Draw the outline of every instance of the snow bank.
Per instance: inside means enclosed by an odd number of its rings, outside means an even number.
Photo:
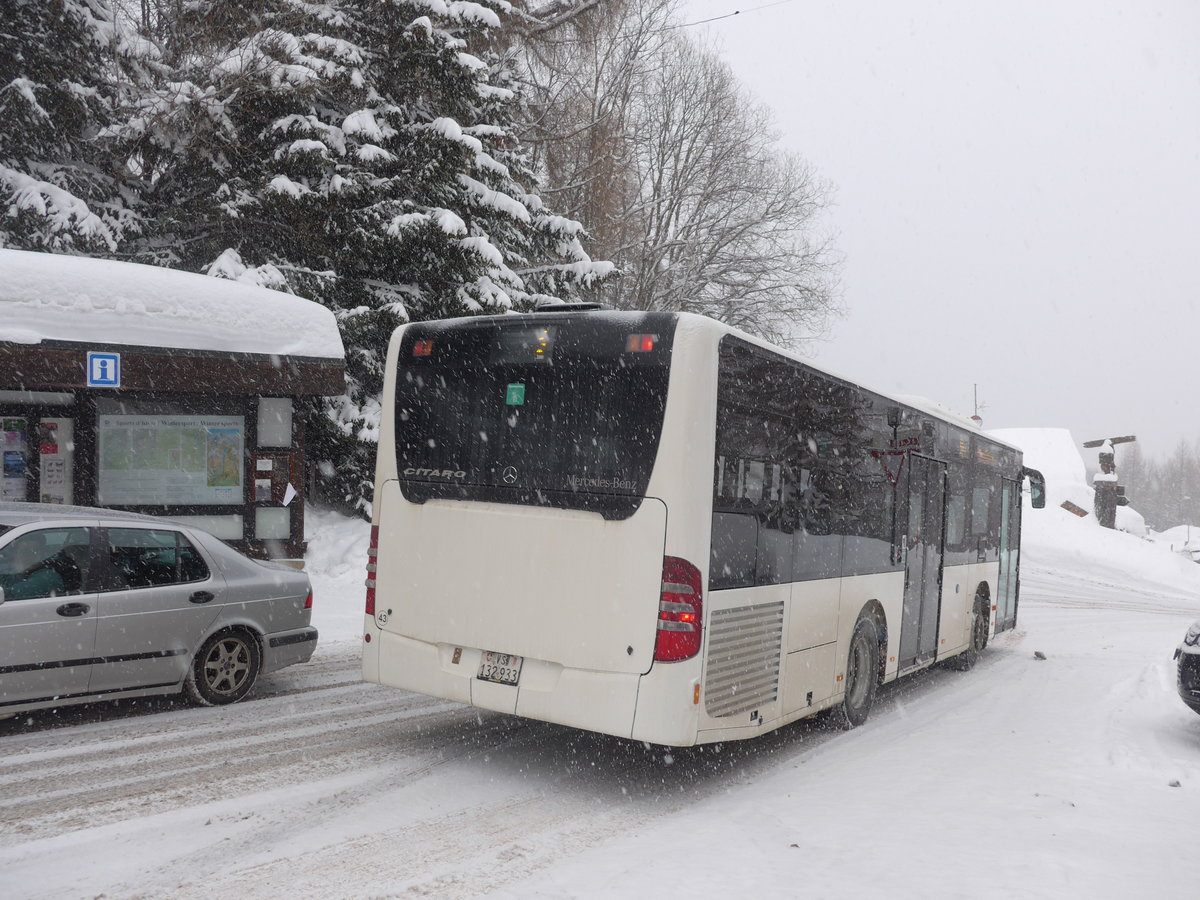
[[[1025,464],[1042,472],[1047,481],[1047,506],[1060,507],[1062,503],[1068,501],[1090,513],[1094,512],[1094,489],[1088,484],[1085,464],[1079,449],[1081,445],[1075,441],[1069,430],[1060,428],[1013,428],[993,430],[989,434],[1016,445],[1023,450]],[[1141,537],[1146,536],[1148,531],[1144,517],[1133,508],[1127,506],[1116,509],[1116,529]],[[1095,520],[1090,515],[1085,520],[1095,525]]]
[[[33,345],[48,340],[343,359],[344,351],[333,313],[318,304],[290,294],[181,271],[117,261],[4,249],[0,249],[0,340]]]
[[[305,537],[308,543],[304,567],[312,582],[314,597],[312,623],[319,632],[319,647],[346,641],[359,642],[363,626],[366,568],[370,529],[369,522],[307,504],[305,511]]]
[[[1147,538],[1170,552],[1178,554],[1195,562],[1200,562],[1200,526],[1193,526],[1185,524],[1172,527],[1161,532],[1147,531]]]
[[[1100,527],[1092,514],[1081,518],[1060,507],[1067,500],[1092,513],[1094,492],[1087,482],[1085,466],[1079,447],[1069,430],[1059,428],[1011,429],[990,432],[1023,450],[1025,464],[1044,473],[1047,483],[1047,508],[1032,511],[1027,493],[1022,522],[1022,559],[1046,571],[1085,571],[1096,581],[1115,585],[1132,579],[1150,589],[1200,596],[1200,568],[1185,557],[1170,552],[1169,542],[1160,544],[1147,540],[1144,518],[1129,506],[1117,509],[1117,531]]]
[[[1186,594],[1200,598],[1200,567],[1181,554],[1170,552],[1170,545],[1153,542],[1130,533],[1099,527],[1092,516],[1082,519],[1062,509],[1048,507],[1042,510],[1025,509],[1022,521],[1022,573],[1028,565],[1050,572],[1075,571],[1086,572],[1090,581],[1105,584],[1137,583],[1144,590],[1160,590],[1165,594]]]
[[[1069,501],[1090,512],[1093,508],[1094,493],[1087,481],[1085,465],[1076,442],[1067,428],[1010,428],[990,430],[988,434],[1015,445],[1023,451],[1025,465],[1038,470],[1045,476],[1047,484],[1047,506],[1059,507],[1064,501]]]
[[[1172,527],[1160,532],[1151,532],[1150,537],[1156,541],[1175,545],[1176,549],[1182,548],[1186,543],[1195,546],[1200,545],[1200,527],[1187,524],[1183,524]]]

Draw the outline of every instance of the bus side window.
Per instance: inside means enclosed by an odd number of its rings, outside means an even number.
[[[783,464],[769,460],[720,456],[717,463],[710,559],[710,579],[714,588],[781,583],[791,580],[792,532],[795,526],[786,499],[791,493],[785,480]]]
[[[794,517],[786,502],[789,491],[783,479],[784,466],[776,461],[766,464],[766,479],[764,492],[757,516],[759,525],[757,560],[755,578],[755,584],[773,584],[786,583],[792,580],[792,566]]]
[[[997,500],[1000,485],[998,472],[977,462],[973,472],[971,496],[971,509],[969,550],[979,562],[985,561],[989,554],[998,552],[998,544],[1000,504]]]
[[[966,513],[966,496],[960,493],[950,495],[947,508],[946,543],[948,548],[959,549],[963,543],[965,535]]]
[[[834,526],[830,496],[831,480],[828,474],[801,469],[801,481],[803,488],[798,497],[800,523],[793,536],[793,580],[800,581],[836,577],[841,571],[843,537]]]
[[[847,504],[847,514],[841,528],[846,537],[843,554],[842,575],[870,574],[890,570],[896,561],[893,549],[893,507],[895,500],[895,492],[886,477],[875,474],[873,470],[879,468],[879,462],[864,454],[867,465],[862,466],[868,471],[858,470],[852,483],[852,503]]]
[[[759,535],[759,523],[755,507],[761,502],[767,470],[765,462],[758,458],[761,452],[753,426],[753,419],[741,407],[733,405],[725,395],[718,406],[717,451],[714,480],[709,577],[710,590],[752,586],[755,582]]]
[[[793,368],[789,363],[761,358],[740,350],[722,353],[718,389],[716,449],[710,560],[710,587],[716,589],[780,583],[791,581],[792,538],[796,518],[788,503],[795,490],[789,484],[788,439],[796,430],[784,411],[792,392]]]
[[[989,486],[982,486],[977,483],[972,492],[971,530],[972,536],[988,535],[989,508],[991,496],[991,490]]]
[[[754,584],[757,557],[758,527],[756,517],[750,514],[713,511],[710,559],[710,589],[718,589],[750,586]]]

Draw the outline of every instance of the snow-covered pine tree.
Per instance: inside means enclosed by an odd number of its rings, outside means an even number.
[[[523,308],[548,295],[569,300],[609,273],[610,264],[593,262],[582,248],[580,224],[552,214],[539,201],[512,127],[517,104],[507,59],[493,41],[508,3],[431,0],[192,0],[169,30],[173,81],[146,104],[131,126],[132,156],[150,184],[149,201],[159,228],[140,243],[140,255],[157,262],[291,291],[329,306],[339,318],[347,351],[347,391],[308,418],[311,458],[321,464],[324,492],[364,512],[369,508],[387,337],[403,321]]]
[[[110,0],[0,0],[0,158],[0,246],[47,251],[102,254],[113,252],[121,238],[136,228],[135,199],[120,176],[120,162],[106,136],[114,123],[121,81],[137,74],[136,60],[143,59],[150,48],[118,27]]]

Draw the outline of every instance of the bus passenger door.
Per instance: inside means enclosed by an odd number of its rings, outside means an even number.
[[[908,511],[904,541],[906,552],[906,575],[900,639],[899,664],[900,670],[928,661],[935,656],[937,648],[945,522],[946,465],[923,456],[909,455]]]
[[[1004,478],[1001,483],[1001,517],[999,543],[999,568],[996,603],[997,607],[995,630],[997,634],[1015,627],[1017,607],[1017,591],[1018,553],[1020,530],[1021,502],[1021,482]]]

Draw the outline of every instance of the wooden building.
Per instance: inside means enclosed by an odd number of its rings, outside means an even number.
[[[253,556],[298,559],[304,552],[305,435],[296,402],[308,397],[344,392],[344,352],[332,312],[303,298],[216,278],[129,263],[0,249],[0,500],[100,506],[166,516],[199,525]]]

